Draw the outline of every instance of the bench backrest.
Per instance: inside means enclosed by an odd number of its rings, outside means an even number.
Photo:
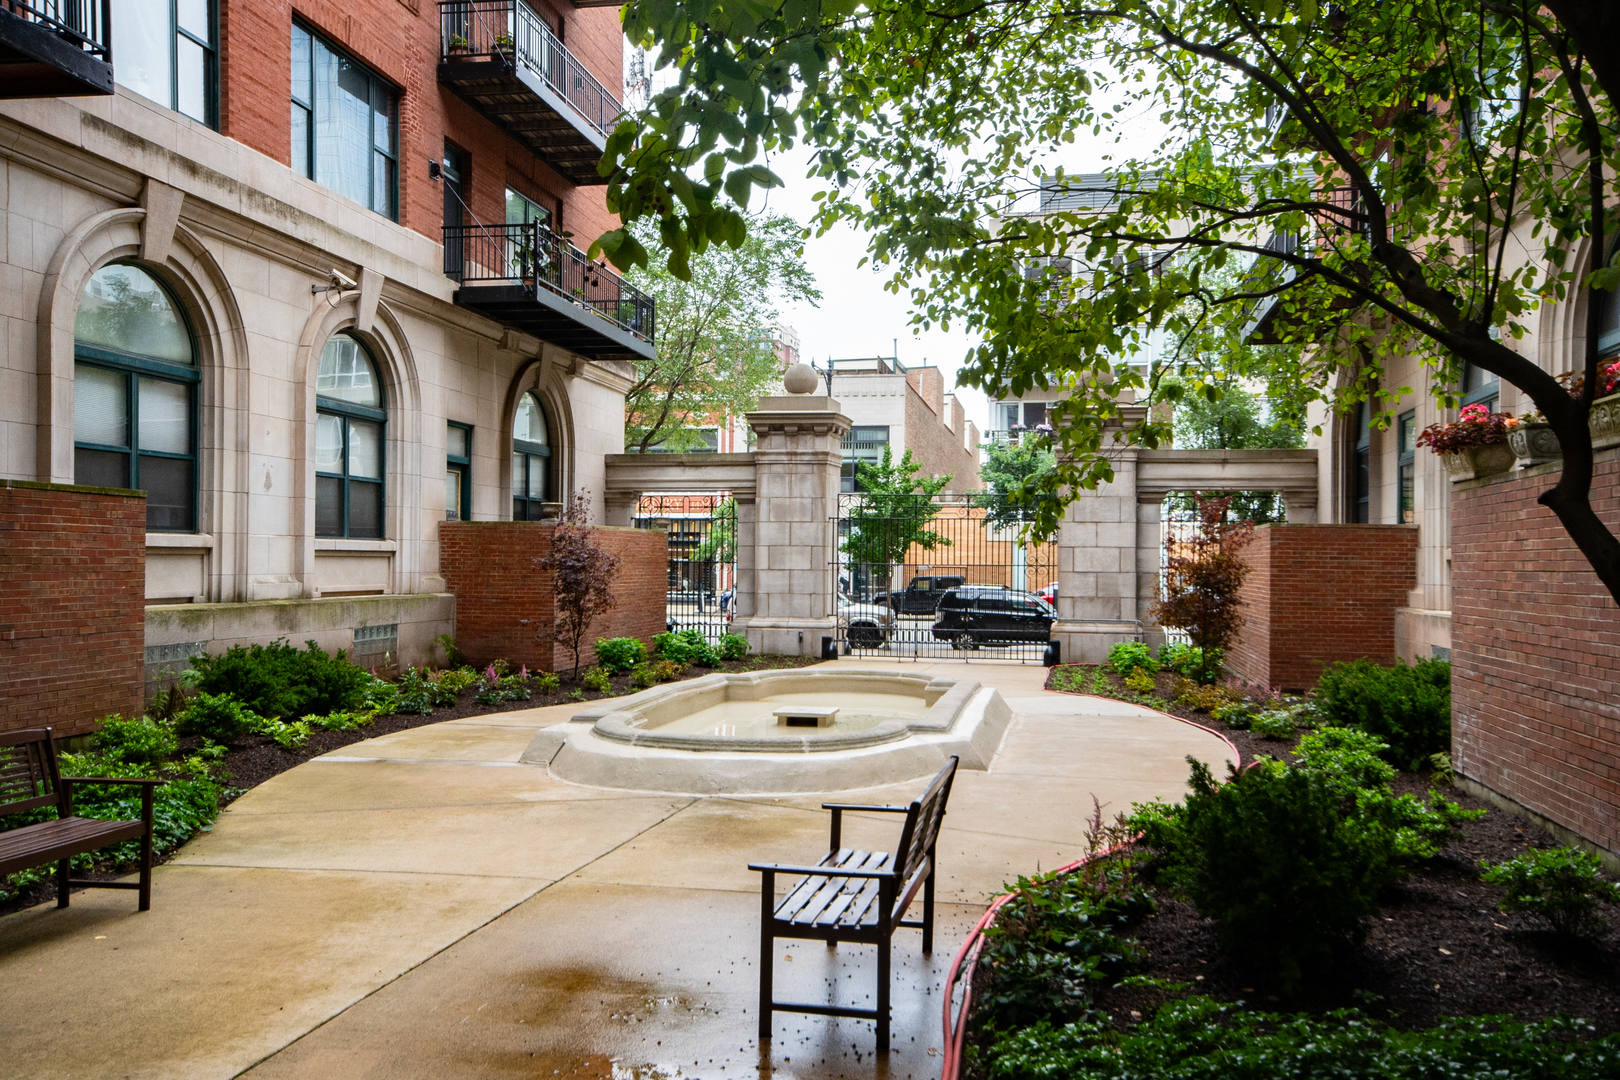
[[[959,758],[953,755],[933,778],[920,796],[910,804],[895,862],[902,884],[902,894],[909,891],[907,887],[914,877],[925,868],[924,864],[935,844],[945,811]]]
[[[50,727],[0,733],[0,815],[17,813],[48,805],[55,805],[60,813],[65,815],[65,807],[56,752]]]

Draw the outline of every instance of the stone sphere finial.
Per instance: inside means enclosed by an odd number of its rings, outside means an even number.
[[[812,394],[820,387],[821,379],[816,370],[809,363],[799,362],[789,367],[784,375],[784,387],[790,394]]]

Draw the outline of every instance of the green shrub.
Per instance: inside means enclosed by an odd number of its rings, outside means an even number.
[[[512,701],[529,700],[533,697],[526,665],[517,674],[509,674],[509,667],[505,661],[498,660],[488,666],[482,675],[475,678],[477,689],[475,699],[479,704],[492,705]]]
[[[1266,710],[1254,716],[1248,726],[1254,734],[1263,738],[1280,740],[1292,738],[1296,732],[1296,725],[1293,715],[1286,710]]]
[[[256,733],[269,737],[281,748],[289,751],[301,748],[306,744],[311,733],[311,725],[306,719],[287,722],[268,718],[262,718],[256,729]]]
[[[1177,703],[1202,712],[1210,713],[1232,702],[1232,692],[1223,686],[1198,684],[1191,678],[1184,677],[1177,683],[1175,691]]]
[[[1331,665],[1321,676],[1317,689],[1317,708],[1325,721],[1337,726],[1360,728],[1389,744],[1388,759],[1399,767],[1417,770],[1431,754],[1450,751],[1450,666],[1448,661],[1428,660],[1409,666],[1403,663],[1384,668],[1364,658],[1353,662]]]
[[[1160,647],[1158,659],[1161,665],[1174,671],[1189,679],[1199,679],[1204,670],[1204,658],[1202,649],[1194,645],[1172,642],[1168,642]]]
[[[717,646],[720,657],[725,661],[733,661],[745,658],[751,650],[746,637],[728,633],[721,636]]]
[[[559,689],[561,681],[559,676],[550,672],[540,672],[532,677],[534,691],[542,695],[548,695],[556,693]]]
[[[1566,847],[1529,851],[1497,865],[1481,860],[1482,880],[1506,888],[1506,895],[1499,908],[1504,911],[1525,911],[1541,916],[1559,933],[1575,937],[1600,937],[1606,930],[1606,921],[1598,908],[1599,904],[1620,905],[1620,884],[1606,881],[1600,876],[1600,861],[1595,854]]]
[[[1372,735],[1356,729],[1328,727],[1308,734],[1301,738],[1294,751],[1302,768],[1307,768],[1322,774],[1349,796],[1359,789],[1386,789],[1394,779],[1396,771],[1381,758],[1388,747]]]
[[[380,678],[373,677],[371,682],[363,691],[361,709],[373,715],[388,716],[400,711],[401,692],[397,685]]]
[[[660,659],[679,665],[695,665],[705,667],[717,667],[721,661],[720,653],[706,641],[701,631],[693,629],[662,633],[654,637],[653,642],[655,655]]]
[[[1365,813],[1322,773],[1265,760],[1234,774],[1225,785],[1217,785],[1207,766],[1189,756],[1192,771],[1186,803],[1150,823],[1150,842],[1164,853],[1164,879],[1195,902],[1202,914],[1215,920],[1222,949],[1244,958],[1286,994],[1296,991],[1307,973],[1329,969],[1342,946],[1358,937],[1360,920],[1375,909],[1378,892],[1400,876],[1395,826],[1376,805]]]
[[[1101,884],[1081,873],[1020,879],[1008,890],[1014,894],[984,931],[985,943],[980,959],[979,1009],[989,1013],[982,1020],[997,1029],[1074,1016],[1090,999],[1092,982],[1117,979],[1141,956],[1135,941],[1123,935],[1131,923],[1154,909],[1150,895],[1129,881],[1128,868],[1122,884]]]
[[[1151,674],[1156,673],[1160,665],[1152,659],[1149,647],[1144,643],[1136,641],[1124,641],[1114,644],[1109,650],[1108,663],[1115,673],[1124,679],[1139,669]]]
[[[615,674],[622,674],[630,671],[638,664],[643,662],[648,655],[646,645],[638,639],[627,637],[619,638],[598,638],[595,644],[596,652],[600,666]]]
[[[677,680],[685,674],[685,666],[669,660],[662,659],[651,662],[651,669],[658,681],[664,682]]]
[[[1144,1022],[1121,1033],[1112,1030],[1108,1017],[1096,1013],[1060,1028],[1044,1024],[1005,1033],[990,1047],[985,1074],[993,1080],[1272,1080],[1310,1077],[1337,1080],[1486,1080],[1535,1077],[1562,1080],[1601,1080],[1620,1074],[1620,1034],[1595,1039],[1595,1029],[1585,1021],[1560,1018],[1525,1024],[1506,1017],[1455,1018],[1430,1029],[1398,1031],[1349,1010],[1323,1016],[1263,1014],[1201,996],[1170,1002]]]
[[[231,694],[257,715],[279,719],[351,709],[360,706],[373,677],[364,669],[351,663],[342,651],[330,655],[310,640],[303,651],[293,648],[281,639],[269,645],[237,646],[218,656],[205,655],[192,659],[193,668],[198,671],[197,689],[212,694]]]
[[[1124,676],[1122,681],[1127,689],[1139,694],[1145,694],[1152,693],[1156,688],[1156,683],[1152,675],[1145,670],[1137,669]]]
[[[608,673],[600,667],[593,667],[586,670],[581,677],[581,683],[586,689],[601,693],[609,693],[612,688]]]
[[[638,688],[649,688],[659,681],[658,677],[654,670],[653,665],[644,663],[637,666],[631,673],[631,683]]]
[[[373,721],[372,716],[369,712],[342,711],[324,715],[310,714],[301,719],[306,725],[328,731],[347,731],[370,725]]]
[[[1238,700],[1216,707],[1209,712],[1213,718],[1240,730],[1248,729],[1259,710],[1253,703],[1246,700]]]
[[[178,749],[178,738],[170,725],[158,723],[144,717],[125,719],[119,714],[112,714],[101,721],[102,727],[93,735],[92,742],[95,751],[112,760],[138,764],[156,764],[174,755]]]
[[[228,744],[258,730],[263,719],[230,694],[199,692],[187,705],[178,718],[178,728],[182,734],[199,735],[219,743]]]

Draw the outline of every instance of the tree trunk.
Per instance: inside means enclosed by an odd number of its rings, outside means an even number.
[[[1561,475],[1557,484],[1539,497],[1538,502],[1552,510],[1616,602],[1620,605],[1620,542],[1593,509],[1590,497],[1594,471],[1594,457],[1585,409],[1572,409],[1580,423],[1548,421],[1559,440],[1563,454]]]

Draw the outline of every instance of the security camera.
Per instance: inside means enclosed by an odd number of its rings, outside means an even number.
[[[313,295],[326,294],[330,304],[335,307],[342,292],[358,288],[357,282],[334,267],[329,272],[329,285],[311,285],[311,291]]]

